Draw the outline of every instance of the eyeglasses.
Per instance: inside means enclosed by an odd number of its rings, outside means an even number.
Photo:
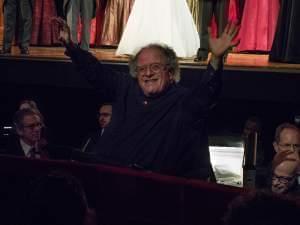
[[[41,123],[32,123],[34,124],[24,125],[23,128],[33,129],[37,127],[40,128],[44,127],[43,126],[43,124]]]
[[[277,144],[284,150],[289,150],[300,151],[300,144],[279,144],[281,143]]]
[[[146,74],[148,70],[149,67],[151,73],[158,73],[164,70],[168,64],[154,63],[150,64],[141,66],[137,66],[136,70],[137,74],[142,75]]]

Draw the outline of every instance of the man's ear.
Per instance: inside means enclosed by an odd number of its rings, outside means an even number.
[[[276,141],[273,142],[273,147],[276,153],[279,152],[279,147]]]

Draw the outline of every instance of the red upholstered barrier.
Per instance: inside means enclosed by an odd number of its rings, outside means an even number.
[[[7,181],[29,180],[43,175],[53,170],[65,170],[71,173],[80,179],[84,187],[91,205],[96,208],[97,212],[104,224],[157,225],[197,225],[204,224],[217,225],[221,224],[221,219],[229,201],[244,191],[243,189],[208,183],[201,181],[168,176],[125,168],[113,167],[104,165],[86,164],[70,161],[34,160],[16,157],[6,156],[0,156],[0,174],[2,181],[7,182]]]

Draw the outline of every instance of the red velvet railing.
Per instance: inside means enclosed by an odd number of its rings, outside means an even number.
[[[0,156],[0,176],[6,178],[11,177],[17,180],[27,178],[29,179],[40,176],[54,170],[65,170],[70,172],[81,180],[92,206],[96,208],[97,213],[106,224],[120,224],[158,225],[162,224],[169,225],[197,225],[204,224],[217,225],[221,224],[221,219],[228,203],[236,196],[244,191],[241,189],[194,180],[168,176],[124,168],[115,167],[67,161],[33,160],[15,157],[4,156]]]

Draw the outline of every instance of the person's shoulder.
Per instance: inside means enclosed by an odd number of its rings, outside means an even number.
[[[24,152],[20,144],[20,141],[18,136],[16,135],[12,135],[7,141],[7,142],[4,148],[2,153],[5,154],[10,155],[23,156],[24,154]]]

